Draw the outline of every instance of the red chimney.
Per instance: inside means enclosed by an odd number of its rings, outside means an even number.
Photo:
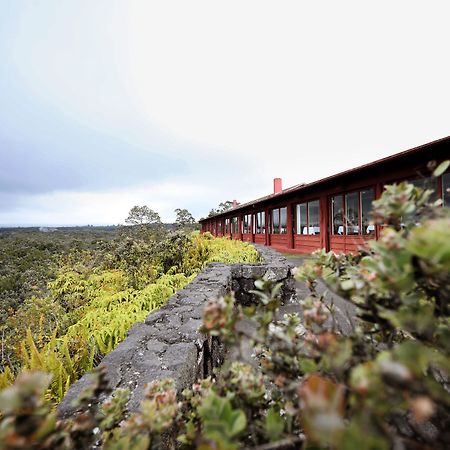
[[[278,194],[278,193],[282,192],[282,179],[280,178],[274,178],[274,194]]]
[[[234,199],[233,202],[233,208],[236,208],[237,206],[237,200]]]

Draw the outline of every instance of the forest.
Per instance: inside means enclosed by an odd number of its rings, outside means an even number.
[[[1,344],[0,389],[9,386],[20,372],[30,369],[51,372],[53,379],[47,396],[56,404],[61,400],[71,383],[98,364],[104,355],[112,350],[122,341],[133,324],[144,320],[148,313],[163,305],[171,295],[191,281],[204,266],[213,261],[233,262],[258,260],[257,252],[251,247],[242,243],[213,239],[208,235],[200,235],[195,229],[195,222],[187,210],[176,209],[177,223],[170,225],[162,224],[158,214],[145,206],[132,208],[126,220],[128,226],[112,227],[82,227],[51,229],[3,229],[0,233],[0,331]]]

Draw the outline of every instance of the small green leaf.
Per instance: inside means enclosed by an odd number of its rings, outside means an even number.
[[[315,362],[311,359],[303,358],[299,361],[299,367],[302,372],[306,374],[307,373],[315,372],[317,370],[317,366]]]
[[[267,413],[265,424],[265,430],[266,436],[271,442],[276,441],[282,436],[284,429],[284,421],[279,412],[272,406]]]
[[[239,435],[242,431],[244,431],[247,425],[246,417],[243,411],[242,410],[238,410],[230,414],[230,425],[229,432],[232,437]]]
[[[354,285],[353,281],[351,280],[345,280],[341,282],[341,289],[346,291],[349,290],[353,289]]]
[[[438,177],[442,175],[448,168],[450,165],[450,160],[445,160],[447,161],[444,161],[434,170],[433,175],[434,177]]]

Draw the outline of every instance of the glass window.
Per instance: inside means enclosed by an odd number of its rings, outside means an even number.
[[[242,219],[242,232],[245,234],[247,234],[251,232],[251,216],[249,213],[248,215],[244,215]]]
[[[415,180],[410,180],[410,183],[417,187],[418,187],[425,190],[433,190],[433,193],[430,198],[432,200],[436,200],[439,198],[438,191],[438,179],[433,177],[421,177],[423,178],[413,179]]]
[[[343,196],[336,196],[332,198],[332,230],[334,235],[344,235],[343,218]]]
[[[375,233],[375,226],[370,222],[371,216],[372,203],[375,197],[374,193],[374,189],[367,189],[357,192],[348,193],[343,196],[339,195],[331,198],[332,216],[332,231],[334,235],[348,235],[369,235]],[[343,213],[345,205],[345,216]]]
[[[308,204],[308,234],[311,234],[315,235],[320,233],[320,209],[319,202],[317,199],[316,201],[310,202]]]
[[[310,235],[316,235],[320,234],[320,205],[319,200],[309,202],[296,205],[296,227],[295,229],[297,234]]]
[[[359,234],[359,222],[358,218],[359,214],[358,209],[358,194],[358,192],[350,193],[345,195],[346,207],[346,235],[352,235]]]
[[[374,199],[374,192],[373,188],[368,190],[360,191],[360,200],[361,222],[362,233],[367,235],[375,233],[375,226],[370,223],[371,215],[372,203]]]
[[[228,234],[230,233],[230,219],[228,218],[226,219],[225,220],[225,233]]]
[[[256,217],[256,234],[265,234],[265,212],[259,212],[255,215]]]
[[[279,234],[280,230],[279,232],[280,227],[279,226],[280,222],[279,217],[279,209],[275,209],[273,210],[272,211],[272,234]]]
[[[280,209],[280,233],[282,234],[286,234],[287,232],[287,207],[284,207]]]
[[[307,234],[307,207],[306,203],[301,203],[303,204],[298,204],[296,207],[296,233],[299,234]]]
[[[260,234],[265,234],[265,212],[261,212],[257,213],[257,233]]]
[[[444,173],[442,177],[443,196],[442,197],[443,201],[443,205],[446,207],[450,207],[450,173]]]
[[[239,231],[238,223],[238,219],[237,217],[233,217],[232,219],[231,226],[231,230],[232,234],[237,234]]]

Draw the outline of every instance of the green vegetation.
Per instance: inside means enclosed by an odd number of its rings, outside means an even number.
[[[369,250],[356,255],[339,255],[319,251],[298,270],[295,276],[309,287],[311,295],[303,299],[298,313],[279,317],[280,286],[264,279],[256,282],[259,303],[246,309],[236,304],[233,294],[209,301],[203,313],[203,332],[213,337],[218,337],[229,346],[239,346],[245,338],[254,349],[258,367],[249,366],[245,361],[226,362],[214,376],[197,383],[178,397],[171,380],[160,380],[147,385],[146,397],[137,413],[126,415],[124,409],[129,393],[125,390],[115,391],[96,414],[92,406],[101,393],[108,393],[103,372],[97,372],[94,384],[78,401],[85,405],[83,415],[57,423],[50,403],[44,399],[51,379],[42,373],[22,374],[15,384],[0,394],[1,415],[0,440],[8,449],[26,446],[44,449],[87,448],[93,440],[103,449],[160,449],[164,441],[175,434],[182,448],[232,450],[240,448],[275,449],[416,449],[420,448],[447,449],[449,441],[450,399],[448,384],[450,369],[450,212],[431,200],[431,192],[402,183],[388,188],[380,199],[374,203],[374,220],[384,227],[380,241],[371,241]],[[349,336],[340,332],[333,309],[316,290],[318,276],[343,298],[357,307],[358,318]],[[206,254],[213,259],[211,247],[220,246],[219,242],[206,235],[191,248],[197,259]],[[254,323],[254,328],[237,325],[243,316]]]
[[[13,238],[5,236],[0,242],[5,251],[1,253],[9,265],[4,271],[2,296],[9,299],[2,313],[5,319],[0,328],[2,358],[0,370],[0,387],[8,386],[19,372],[30,369],[47,372],[53,375],[47,396],[57,403],[61,400],[71,383],[93,367],[122,341],[133,324],[144,320],[150,312],[162,306],[171,295],[191,281],[205,265],[213,261],[227,262],[256,261],[258,256],[254,248],[240,242],[214,238],[209,234],[201,235],[197,232],[187,232],[183,229],[168,233],[154,217],[156,213],[142,207],[134,207],[127,221],[135,220],[134,226],[118,228],[113,238],[99,239],[86,238],[79,240],[72,234],[68,243],[57,233],[35,233],[22,237],[16,232]],[[36,288],[22,288],[21,282],[39,284]]]
[[[209,213],[208,216],[209,217],[225,212],[233,208],[233,201],[227,200],[225,201],[220,203],[217,208],[212,208]],[[239,205],[238,201],[236,204]]]

